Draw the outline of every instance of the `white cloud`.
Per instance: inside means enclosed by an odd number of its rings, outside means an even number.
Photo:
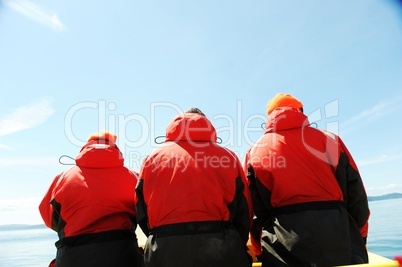
[[[40,198],[38,197],[31,197],[29,198],[24,198],[4,199],[0,199],[0,206],[2,210],[16,210],[22,208],[26,208],[37,207],[39,204]]]
[[[0,225],[9,224],[38,224],[43,223],[38,208],[41,198],[36,198],[30,197],[32,198],[26,198],[4,199],[0,199],[0,214],[3,216],[0,216]]]
[[[65,28],[63,24],[59,19],[56,14],[50,14],[38,6],[29,1],[25,0],[4,0],[4,3],[8,4],[12,8],[23,15],[28,17],[33,20],[42,24],[55,30],[60,31],[64,30]]]
[[[398,154],[390,155],[385,154],[378,157],[374,158],[360,160],[356,162],[358,166],[363,166],[377,164],[392,161],[397,160],[402,158],[402,154]]]
[[[343,123],[340,128],[345,129],[350,129],[348,131],[353,128],[356,128],[360,126],[365,125],[376,119],[386,116],[387,114],[391,114],[397,110],[401,108],[402,97],[397,97],[391,100],[381,102],[377,104],[371,108],[363,111],[359,114],[355,116]],[[344,133],[345,136],[345,131]]]
[[[13,150],[13,148],[9,146],[2,144],[0,144],[0,151],[1,149],[4,150]]]
[[[51,166],[57,164],[58,160],[57,158],[51,157],[26,157],[24,158],[0,158],[0,167],[21,166]]]
[[[26,106],[19,107],[7,115],[0,117],[0,136],[4,136],[9,134],[27,129],[34,127],[44,122],[50,116],[54,113],[54,109],[50,106],[51,100],[45,98]]]

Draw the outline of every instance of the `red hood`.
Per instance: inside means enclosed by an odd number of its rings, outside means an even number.
[[[166,137],[165,141],[203,141],[208,141],[217,142],[217,137],[216,130],[210,121],[204,116],[199,114],[191,113],[186,113],[175,117],[173,121],[169,124],[166,130]]]
[[[281,107],[275,109],[268,117],[266,124],[266,128],[265,133],[274,132],[296,128],[299,128],[310,125],[308,118],[305,114],[296,109],[288,107]]]
[[[110,168],[123,166],[124,162],[123,156],[118,148],[115,143],[102,140],[95,140],[89,142],[83,146],[76,158],[76,162],[77,166],[89,168]]]

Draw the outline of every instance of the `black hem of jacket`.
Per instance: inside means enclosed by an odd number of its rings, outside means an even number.
[[[96,243],[115,241],[119,240],[128,239],[136,239],[136,234],[129,230],[110,230],[112,231],[107,231],[96,233],[87,234],[83,234],[75,236],[66,237],[59,240],[54,245],[59,249],[65,246],[73,247],[78,246]]]

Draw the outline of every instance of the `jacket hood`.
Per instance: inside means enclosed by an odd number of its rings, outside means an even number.
[[[307,116],[299,110],[294,108],[288,107],[278,107],[270,113],[266,122],[266,128],[265,133],[274,132],[281,130],[286,130],[308,126],[310,125],[309,121]]]
[[[80,167],[93,168],[111,168],[123,166],[124,162],[124,159],[122,154],[115,143],[104,140],[92,140],[82,147],[79,153],[76,158],[76,165]]]
[[[185,113],[175,117],[173,121],[167,126],[166,131],[166,136],[165,141],[206,141],[217,142],[217,137],[216,130],[210,121],[204,116],[199,114],[193,113]]]

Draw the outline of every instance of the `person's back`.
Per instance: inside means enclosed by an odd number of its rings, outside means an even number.
[[[325,133],[309,126],[308,118],[301,112],[301,103],[296,102],[299,106],[280,106],[270,110],[264,135],[251,147],[246,156],[246,165],[256,217],[254,229],[263,227],[262,238],[262,254],[260,258],[266,266],[332,266],[368,262],[367,253],[365,249],[364,239],[367,235],[367,222],[369,214],[367,199],[362,182],[355,163],[339,137],[330,133]]]
[[[247,189],[244,184],[245,179],[239,160],[232,152],[216,144],[216,133],[214,128],[207,118],[200,114],[186,113],[177,117],[167,128],[166,142],[159,148],[153,151],[144,162],[139,175],[139,182],[136,190],[138,198],[137,207],[139,224],[148,237],[146,245],[144,258],[146,267],[155,266],[161,267],[170,266],[217,266],[251,266],[246,249],[250,220],[250,214]]]
[[[57,253],[55,267],[71,266],[138,266],[138,247],[135,232],[136,225],[135,208],[135,188],[137,180],[135,174],[123,166],[123,157],[115,143],[116,137],[109,133],[100,133],[100,136],[96,135],[91,136],[76,158],[76,165],[67,171],[57,175],[40,205],[39,209],[46,225],[58,232],[59,239],[56,243]]]

